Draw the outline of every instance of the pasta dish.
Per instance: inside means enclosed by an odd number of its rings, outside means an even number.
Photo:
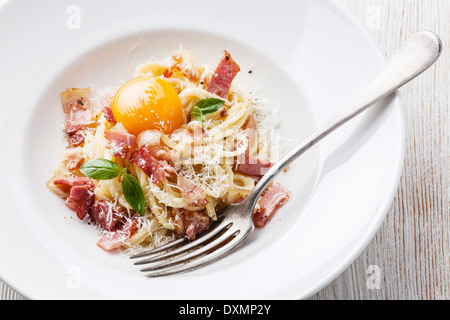
[[[159,245],[171,239],[184,236],[192,240],[208,229],[224,206],[241,201],[250,193],[259,179],[272,165],[272,150],[269,139],[263,135],[262,121],[267,115],[256,107],[250,95],[232,82],[241,69],[226,50],[214,69],[196,65],[193,52],[179,49],[165,60],[145,63],[137,67],[133,76],[118,89],[107,90],[91,98],[91,88],[70,88],[60,94],[65,116],[64,130],[68,145],[57,164],[53,177],[46,183],[49,189],[64,199],[67,207],[75,212],[77,217],[94,225],[100,236],[97,245],[108,252],[113,249],[136,251]],[[278,183],[272,183],[261,196],[254,211],[254,224],[262,228],[273,216],[276,210],[289,199],[289,191]]]

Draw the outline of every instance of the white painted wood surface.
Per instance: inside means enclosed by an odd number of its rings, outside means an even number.
[[[450,25],[450,0],[340,0],[368,29],[387,57],[391,57],[398,48],[411,34],[425,29],[434,31],[441,36],[444,46],[444,52],[437,64],[430,70],[400,90],[406,118],[406,156],[403,174],[397,194],[386,220],[373,240],[355,262],[338,278],[311,298],[316,299],[450,299],[450,220],[449,147],[450,113],[449,109],[450,73],[449,47]],[[373,273],[369,266],[377,266],[381,271],[379,289],[367,287],[367,282]]]
[[[430,70],[401,90],[406,119],[406,154],[404,171],[396,197],[384,223],[375,237],[356,261],[338,278],[310,298],[313,299],[450,299],[450,157],[450,81],[449,77],[450,73],[450,0],[340,0],[360,21],[368,29],[387,57],[391,56],[411,34],[424,29],[432,30],[441,36],[444,44],[444,53],[436,65]],[[0,300],[24,299],[22,296],[0,281]],[[374,281],[379,274],[379,283]]]

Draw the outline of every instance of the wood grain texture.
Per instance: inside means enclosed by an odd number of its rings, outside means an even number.
[[[444,46],[444,52],[437,64],[423,75],[401,89],[402,102],[405,111],[406,131],[406,153],[403,173],[397,194],[387,218],[373,240],[355,262],[338,278],[310,299],[450,299],[450,263],[449,158],[449,132],[450,126],[449,97],[450,81],[449,77],[450,63],[449,56],[450,14],[450,0],[340,0],[344,5],[366,26],[387,57],[391,57],[406,39],[415,32],[423,30],[432,30],[441,36]],[[367,268],[373,264],[381,269],[381,281],[379,289],[369,289],[366,282],[371,275]]]
[[[441,36],[444,44],[444,53],[435,66],[401,90],[402,101],[405,109],[406,133],[406,154],[403,173],[397,194],[386,219],[379,231],[366,249],[353,264],[334,281],[310,298],[315,300],[335,299],[450,299],[450,190],[449,163],[450,101],[449,97],[450,83],[449,75],[450,67],[449,51],[450,23],[450,0],[340,0],[370,32],[387,58],[393,55],[409,36],[418,31],[426,29],[434,31]],[[366,285],[371,273],[370,265],[380,267],[381,282],[379,288],[371,289]],[[23,297],[0,281],[0,299],[23,299]]]

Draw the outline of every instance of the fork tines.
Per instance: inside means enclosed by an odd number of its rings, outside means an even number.
[[[166,275],[185,272],[214,261],[229,253],[233,248],[231,243],[235,238],[239,236],[240,231],[235,227],[233,229],[233,222],[223,222],[217,221],[211,229],[196,239],[191,241],[185,238],[180,238],[155,249],[132,256],[131,259],[142,258],[146,258],[133,263],[136,265],[146,265],[148,266],[140,271],[147,272],[146,276],[153,277]]]

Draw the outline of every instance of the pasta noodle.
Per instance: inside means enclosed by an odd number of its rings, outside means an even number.
[[[120,122],[114,123],[109,120],[99,101],[110,101],[115,92],[106,92],[96,99],[90,99],[95,112],[94,119],[82,132],[83,144],[69,147],[55,170],[53,178],[49,180],[48,187],[54,192],[64,196],[61,186],[56,186],[54,182],[58,179],[70,177],[84,177],[79,167],[69,170],[66,159],[69,151],[76,155],[84,162],[98,158],[113,161],[137,179],[143,191],[145,199],[145,211],[143,215],[137,215],[125,197],[120,175],[112,179],[94,180],[94,193],[95,201],[104,201],[112,208],[118,206],[125,221],[136,220],[137,226],[133,233],[121,241],[120,248],[125,250],[134,252],[159,244],[182,234],[184,226],[179,212],[202,213],[214,221],[220,208],[243,199],[251,192],[255,184],[255,177],[238,171],[239,158],[249,153],[270,158],[270,147],[268,143],[255,138],[258,142],[251,145],[247,125],[255,115],[252,101],[248,94],[238,86],[232,84],[220,110],[204,115],[201,124],[193,118],[192,113],[197,103],[205,99],[218,99],[217,95],[207,90],[206,85],[211,79],[213,72],[206,67],[197,66],[192,52],[179,50],[173,53],[171,57],[163,61],[153,61],[137,66],[133,77],[151,77],[169,82],[178,94],[182,108],[182,123],[174,132],[159,132],[154,141],[159,148],[171,156],[170,160],[157,159],[166,170],[165,176],[156,183],[140,166],[128,157],[117,157],[114,148],[105,133],[110,130],[120,132],[125,130]],[[189,191],[201,193],[202,197],[193,200],[186,195],[185,183]],[[142,134],[137,137],[138,148],[149,143]],[[97,228],[103,236],[118,232]]]

